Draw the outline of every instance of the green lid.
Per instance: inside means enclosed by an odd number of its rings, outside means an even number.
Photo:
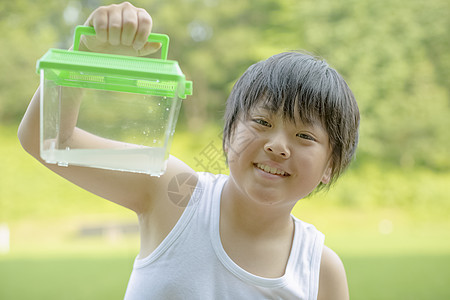
[[[93,27],[78,26],[75,31],[74,46],[74,51],[51,49],[37,62],[37,72],[44,70],[45,79],[54,80],[58,85],[65,86],[87,88],[136,93],[170,97],[178,96],[183,99],[188,95],[192,95],[192,81],[186,81],[177,61],[166,60],[167,56],[169,39],[167,35],[157,34],[150,34],[148,41],[161,42],[161,59],[147,58],[77,51],[81,34],[96,35]]]

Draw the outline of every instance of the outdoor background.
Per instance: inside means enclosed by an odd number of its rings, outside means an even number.
[[[352,299],[450,299],[450,100],[449,1],[445,0],[278,0],[233,1],[229,0],[144,0],[131,2],[148,10],[154,19],[154,32],[167,33],[171,39],[169,58],[178,61],[187,78],[194,82],[194,94],[184,102],[171,152],[199,171],[226,172],[220,151],[222,117],[225,101],[234,82],[250,64],[282,51],[304,49],[324,58],[344,76],[356,96],[361,112],[360,144],[354,164],[329,192],[300,201],[293,212],[296,216],[313,224],[326,235],[326,243],[340,255],[346,267]],[[74,26],[82,24],[94,8],[113,2],[94,0],[67,1],[51,0],[0,0],[0,174],[0,299],[122,299],[139,245],[136,229],[136,217],[129,211],[92,195],[62,180],[37,163],[22,150],[16,137],[17,126],[39,82],[35,69],[36,61],[50,48],[69,48]],[[205,156],[206,150],[215,149],[214,159]]]

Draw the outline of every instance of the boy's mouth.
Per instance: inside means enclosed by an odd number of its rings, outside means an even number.
[[[256,163],[255,166],[256,167],[261,170],[267,173],[269,173],[275,175],[284,176],[282,177],[290,176],[290,174],[284,171],[274,167],[270,167],[270,166],[259,163]]]

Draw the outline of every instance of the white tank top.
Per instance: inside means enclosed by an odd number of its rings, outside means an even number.
[[[134,265],[125,296],[125,300],[170,299],[193,299],[198,300],[230,299],[234,300],[243,299],[247,300],[254,299],[317,299],[320,263],[324,239],[324,235],[313,226],[293,217],[295,224],[294,240],[284,275],[278,278],[266,278],[254,275],[241,268],[230,259],[222,246],[219,233],[220,201],[221,191],[229,176],[223,175],[213,175],[209,173],[199,173],[199,181],[187,207],[176,225],[159,246],[147,257],[135,260]]]

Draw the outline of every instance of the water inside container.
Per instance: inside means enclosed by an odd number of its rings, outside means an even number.
[[[143,147],[134,149],[74,149],[60,150],[54,149],[44,150],[42,154],[43,159],[50,163],[56,163],[61,166],[73,165],[84,166],[113,170],[126,171],[149,174],[156,176],[162,175],[166,167],[165,153],[165,149],[160,147]]]

